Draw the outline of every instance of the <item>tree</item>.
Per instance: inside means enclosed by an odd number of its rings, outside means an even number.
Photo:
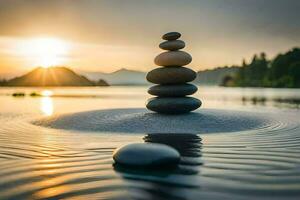
[[[290,66],[289,73],[290,77],[292,77],[293,81],[293,87],[300,87],[300,62],[297,62],[295,63]]]
[[[270,80],[276,84],[277,80],[286,75],[290,75],[291,70],[290,70],[292,65],[295,63],[300,62],[300,50],[299,48],[295,48],[285,54],[279,54],[273,61],[271,65],[270,72],[270,77],[269,75]]]
[[[258,56],[255,54],[249,64],[247,64],[244,59],[243,62],[233,81],[235,86],[246,87],[300,87],[300,48],[294,48],[286,53],[277,55],[273,60],[269,61],[265,53],[262,53]]]

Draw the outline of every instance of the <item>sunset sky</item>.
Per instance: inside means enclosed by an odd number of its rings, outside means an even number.
[[[196,70],[211,68],[226,65],[239,64],[243,58],[250,59],[254,53],[265,52],[270,57],[300,45],[300,0],[158,0],[6,0],[0,0],[0,75],[12,75],[25,72],[39,65],[66,65],[78,70],[110,72],[122,68],[147,71],[155,67],[153,59],[161,51],[158,47],[163,33],[170,31],[178,31],[182,33],[182,38],[186,43],[185,51],[189,52],[193,57],[190,67]]]

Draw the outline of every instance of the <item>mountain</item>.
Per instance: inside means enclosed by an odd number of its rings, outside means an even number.
[[[93,72],[79,72],[92,80],[97,81],[100,79],[106,80],[109,85],[144,85],[149,84],[146,80],[146,74],[145,72],[130,70],[124,69],[121,69],[111,73]]]
[[[69,69],[65,67],[53,67],[49,68],[37,68],[30,72],[24,75],[10,80],[5,82],[0,80],[0,85],[9,86],[31,86],[35,87],[44,86],[93,86],[97,85],[101,86],[114,85],[144,85],[151,84],[146,81],[146,72],[137,71],[124,69],[121,69],[111,73],[93,72],[88,72],[80,71],[79,73],[85,75],[82,76]],[[225,77],[234,75],[238,71],[239,67],[221,67],[210,70],[206,70],[197,72],[197,79],[193,82],[197,84],[208,85],[221,85]]]
[[[137,71],[125,69],[124,68],[111,73],[93,72],[85,72],[81,71],[80,74],[82,74],[89,78],[91,80],[96,81],[100,79],[106,80],[108,84],[113,85],[145,85],[149,84],[146,79],[146,72]],[[209,70],[205,70],[197,72],[197,79],[193,82],[197,84],[210,85],[221,85],[222,82],[225,77],[229,75],[231,76],[238,72],[238,67],[232,67],[221,67]]]
[[[77,74],[73,71],[65,67],[59,67],[43,68],[39,67],[22,76],[18,77],[12,79],[7,81],[4,85],[7,86],[31,86],[35,87],[46,86],[94,86],[97,84],[85,77]],[[102,81],[101,84],[105,84]]]
[[[225,77],[232,76],[234,76],[238,71],[239,67],[233,66],[231,67],[219,67],[214,69],[199,71],[197,73],[197,77],[195,81],[194,82],[199,84],[206,85],[221,85]]]
[[[0,80],[6,80],[11,79],[17,76],[18,76],[19,73],[16,73],[13,72],[9,73],[1,73],[0,76]]]

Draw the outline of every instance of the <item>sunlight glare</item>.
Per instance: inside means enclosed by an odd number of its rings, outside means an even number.
[[[43,90],[41,93],[42,96],[45,97],[49,97],[53,95],[53,92],[49,90]]]
[[[40,109],[42,113],[46,116],[51,116],[53,114],[54,108],[52,99],[49,97],[42,97],[41,100]]]
[[[20,49],[21,53],[29,59],[32,60],[32,65],[39,66],[46,68],[53,66],[62,64],[64,60],[66,55],[69,51],[69,47],[70,47],[68,43],[60,39],[56,38],[35,38],[33,39],[27,40],[22,44],[21,45]]]

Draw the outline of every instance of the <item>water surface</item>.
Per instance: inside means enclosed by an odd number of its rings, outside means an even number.
[[[208,108],[256,112],[270,115],[279,119],[270,127],[231,133],[217,133],[192,135],[185,133],[170,134],[154,133],[119,133],[93,132],[73,130],[51,129],[34,125],[29,122],[43,117],[103,109],[144,107],[147,98],[146,87],[102,87],[97,88],[64,88],[60,89],[46,88],[0,88],[0,199],[201,199],[300,199],[300,114],[299,109],[300,90],[292,89],[250,89],[207,87],[200,87],[197,96],[204,102],[203,107]],[[179,167],[169,170],[145,170],[129,169],[114,164],[111,156],[115,148],[134,142],[151,142],[162,143],[172,146],[178,150],[182,156]],[[26,97],[11,97],[14,92],[24,92]],[[45,96],[30,97],[31,92],[41,93]]]

